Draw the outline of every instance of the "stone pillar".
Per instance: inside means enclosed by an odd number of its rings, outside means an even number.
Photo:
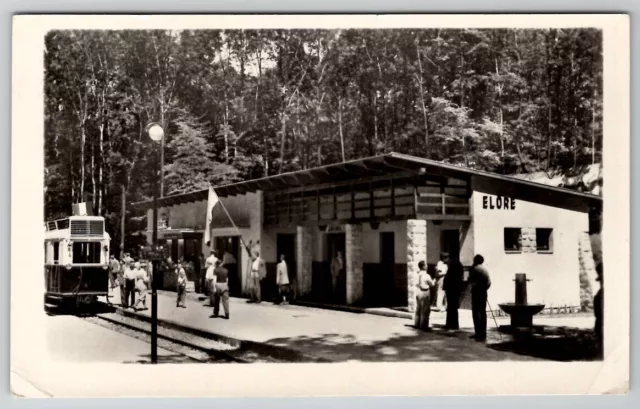
[[[362,254],[363,232],[362,225],[354,224],[348,224],[346,228],[346,302],[350,305],[356,303],[362,299],[363,295],[363,267]]]
[[[312,260],[314,252],[312,228],[307,226],[297,226],[296,245],[297,280],[297,289],[299,297],[304,297],[311,293],[312,287]]]
[[[415,312],[416,304],[416,289],[418,273],[419,269],[418,264],[421,260],[426,262],[427,238],[427,220],[407,220],[407,283],[408,307],[410,312]]]
[[[521,229],[521,249],[523,253],[535,253],[537,250],[536,233],[536,229],[532,227],[526,227]]]
[[[593,299],[594,295],[597,290],[597,277],[596,266],[593,254],[589,233],[585,232],[579,236],[579,269],[580,291],[580,299],[581,309],[584,311],[592,311],[593,307]]]

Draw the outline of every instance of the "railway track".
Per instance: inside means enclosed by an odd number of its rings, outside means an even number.
[[[164,327],[160,324],[158,328],[158,347],[188,357],[192,363],[271,363],[288,361],[249,349],[227,344],[207,337]],[[140,340],[151,344],[151,327],[150,323],[128,316],[124,316],[115,312],[114,308],[106,304],[98,303],[95,309],[82,312],[64,310],[59,307],[51,305],[45,305],[45,310],[50,314],[67,314],[74,315],[83,320]]]

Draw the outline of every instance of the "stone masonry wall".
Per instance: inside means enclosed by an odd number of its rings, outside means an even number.
[[[303,297],[311,293],[312,287],[312,272],[313,242],[313,235],[310,227],[306,226],[297,226],[296,246],[297,276],[298,296]]]
[[[525,227],[521,229],[521,249],[523,253],[535,253],[537,250],[536,233],[536,229],[533,227]]]
[[[592,311],[593,307],[593,297],[596,290],[595,279],[597,276],[596,267],[592,250],[591,241],[588,233],[586,231],[580,235],[579,242],[580,288],[580,299],[581,309],[584,311]]]
[[[359,302],[363,296],[363,262],[362,256],[363,234],[363,229],[362,225],[354,224],[347,224],[346,229],[346,300],[349,305]]]
[[[416,289],[418,273],[419,269],[417,264],[421,261],[426,260],[427,238],[427,220],[407,220],[407,265],[408,305],[409,312],[415,312],[416,304]]]

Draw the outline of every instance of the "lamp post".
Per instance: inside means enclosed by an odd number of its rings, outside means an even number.
[[[153,122],[147,125],[146,131],[150,138],[155,142],[153,150],[155,175],[154,179],[153,198],[152,252],[152,268],[151,291],[151,362],[156,365],[157,361],[157,279],[159,275],[159,265],[158,261],[159,255],[158,250],[158,211],[157,200],[159,192],[159,179],[161,176],[159,167],[157,142],[163,141],[164,135],[164,130],[160,124]]]

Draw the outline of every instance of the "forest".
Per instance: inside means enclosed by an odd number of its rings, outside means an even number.
[[[586,166],[602,162],[602,32],[595,29],[373,29],[299,30],[150,30],[50,31],[45,38],[45,219],[68,217],[72,204],[90,198],[94,213],[105,216],[111,236],[119,242],[122,197],[128,204],[152,197],[155,152],[157,148],[162,166],[161,195],[170,195],[249,179],[395,151],[468,167],[511,175],[542,171],[549,175],[577,173]],[[127,244],[140,240],[141,216],[127,209]],[[165,138],[158,147],[145,133],[146,124],[159,121],[165,130]]]

